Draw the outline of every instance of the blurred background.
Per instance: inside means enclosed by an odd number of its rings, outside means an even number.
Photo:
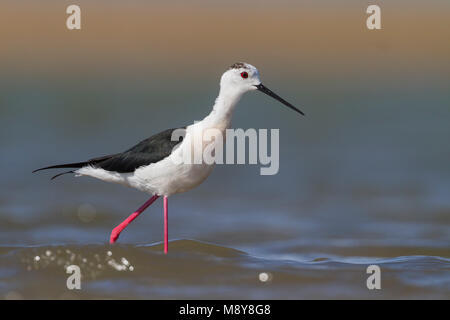
[[[111,229],[142,204],[148,196],[137,191],[91,179],[66,176],[50,182],[51,173],[30,174],[32,170],[47,165],[79,161],[124,150],[163,129],[186,125],[203,118],[210,110],[217,95],[220,75],[234,62],[245,61],[259,68],[263,83],[307,113],[301,117],[258,92],[246,95],[237,107],[232,124],[236,128],[280,128],[280,172],[274,176],[259,176],[259,165],[217,166],[212,175],[197,189],[171,198],[170,237],[182,248],[214,256],[226,249],[235,250],[229,273],[216,269],[227,284],[214,282],[218,274],[210,274],[210,283],[196,286],[172,275],[152,275],[160,285],[134,291],[132,281],[125,286],[130,297],[146,298],[201,297],[270,298],[334,298],[371,297],[365,286],[365,268],[358,265],[380,260],[394,269],[380,297],[450,297],[449,259],[450,255],[450,58],[450,2],[444,0],[420,1],[224,1],[84,1],[4,1],[0,11],[0,168],[0,247],[8,258],[0,270],[0,292],[6,297],[60,297],[64,289],[56,279],[53,291],[36,293],[34,289],[47,276],[50,284],[53,277],[29,261],[42,246],[74,246],[78,254],[102,249]],[[152,206],[121,235],[120,242],[129,245],[136,265],[150,259],[131,244],[155,244],[163,239],[161,202]],[[366,29],[366,8],[371,4],[380,4],[382,31]],[[81,6],[81,30],[66,29],[66,7],[72,3]],[[94,281],[82,297],[117,297]],[[272,289],[258,287],[257,274],[262,269],[273,274]],[[158,255],[159,270],[187,263],[182,256],[170,264]],[[37,272],[21,284],[10,274],[22,274],[28,267]],[[115,273],[103,273],[103,283],[114,286]],[[335,275],[326,279],[319,270],[330,268]],[[204,270],[208,264],[197,265],[194,258],[192,269]],[[248,282],[234,275],[248,271]],[[304,275],[305,264],[312,276]],[[200,276],[192,271],[191,280]]]

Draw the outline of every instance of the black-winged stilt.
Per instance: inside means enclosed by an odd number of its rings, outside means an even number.
[[[199,145],[195,142],[204,131],[213,128],[223,132],[230,127],[233,110],[242,95],[249,91],[258,90],[274,98],[290,108],[303,115],[304,113],[271,91],[261,83],[258,70],[252,65],[242,62],[233,64],[222,76],[220,83],[220,91],[211,113],[202,120],[186,127],[184,138],[181,142],[173,139],[173,134],[176,129],[169,129],[154,135],[124,152],[96,158],[83,162],[55,165],[38,169],[32,172],[48,169],[63,168],[72,168],[72,170],[58,174],[53,179],[63,174],[72,173],[78,176],[90,176],[104,181],[117,183],[132,187],[152,195],[151,198],[113,230],[110,237],[110,243],[115,243],[123,229],[138,216],[160,196],[164,197],[164,252],[168,253],[168,197],[174,194],[187,191],[201,184],[209,175],[213,168],[214,164],[181,163],[174,160],[184,151],[192,149]],[[200,143],[200,148],[205,148],[204,144]]]

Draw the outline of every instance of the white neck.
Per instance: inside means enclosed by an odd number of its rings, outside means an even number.
[[[231,124],[232,115],[235,107],[237,103],[240,99],[244,92],[228,87],[221,87],[219,94],[215,101],[212,112],[207,116],[202,120],[213,126],[219,125],[225,128],[229,128]]]

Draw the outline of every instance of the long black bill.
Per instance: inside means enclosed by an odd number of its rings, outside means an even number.
[[[259,91],[260,91],[268,95],[284,104],[284,105],[301,114],[304,115],[304,113],[282,98],[273,92],[262,84],[256,85],[256,87]]]

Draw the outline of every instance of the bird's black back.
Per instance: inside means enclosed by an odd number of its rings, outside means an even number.
[[[158,162],[170,155],[173,149],[182,139],[179,141],[172,141],[172,134],[175,129],[168,129],[142,141],[128,150],[122,153],[114,155],[94,165],[95,167],[99,167],[109,171],[113,171],[121,173],[133,172],[136,168]]]

